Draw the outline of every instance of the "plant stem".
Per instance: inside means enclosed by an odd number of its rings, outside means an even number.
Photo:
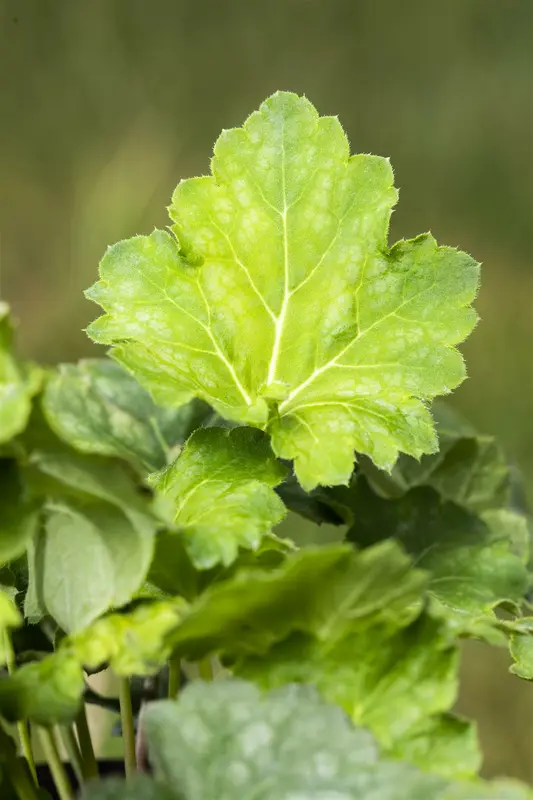
[[[198,666],[199,674],[202,679],[206,681],[213,681],[213,671],[211,659],[210,657],[207,657],[198,662]]]
[[[73,800],[73,794],[71,785],[65,768],[61,760],[53,730],[49,728],[43,728],[39,727],[38,732],[45,757],[49,765],[50,769],[58,794],[59,800]]]
[[[177,696],[179,691],[181,679],[181,659],[175,656],[172,656],[169,662],[168,699],[175,699]]]
[[[62,730],[62,739],[70,762],[72,766],[79,784],[82,785],[84,780],[83,767],[83,761],[75,734],[72,726],[65,726]]]
[[[38,800],[36,789],[27,771],[23,761],[17,758],[11,761],[6,765],[10,780],[19,800]]]
[[[17,723],[17,730],[23,755],[26,760],[35,785],[38,785],[35,763],[33,755],[29,725],[26,721],[22,720]],[[16,668],[16,660],[11,637],[8,631],[4,631],[4,640],[6,660],[6,664],[9,674],[12,675]]]
[[[75,725],[78,738],[82,761],[83,774],[84,780],[90,780],[98,777],[99,773],[92,742],[91,735],[88,723],[85,704],[83,704],[75,720]]]
[[[136,761],[135,734],[129,678],[120,678],[119,689],[119,695],[124,746],[125,770],[126,778],[130,778],[136,771],[137,766]]]

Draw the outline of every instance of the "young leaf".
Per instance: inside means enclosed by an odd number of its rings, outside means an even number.
[[[112,614],[97,621],[85,631],[69,637],[62,642],[62,648],[70,652],[81,665],[94,670],[108,662],[118,676],[149,675],[161,669],[171,653],[171,649],[166,642],[167,633],[177,627],[186,609],[186,605],[181,599],[170,601],[164,601],[143,605],[126,614]]]
[[[229,580],[213,585],[193,604],[188,615],[169,637],[169,643],[186,658],[197,660],[212,652],[220,652],[230,657],[254,653],[264,653],[274,643],[283,639],[292,631],[308,632],[330,643],[343,636],[346,630],[363,630],[380,620],[408,620],[416,616],[426,580],[424,573],[413,569],[410,561],[394,542],[386,542],[359,553],[344,545],[308,548],[288,557],[281,567],[270,571],[242,570]]]
[[[273,488],[285,478],[286,470],[274,457],[267,437],[260,431],[250,428],[207,428],[196,431],[190,438],[178,459],[164,471],[152,477],[151,482],[163,499],[172,523],[177,526],[193,563],[197,568],[208,569],[220,563],[228,566],[237,558],[239,547],[257,550],[263,537],[285,516],[285,507]]]
[[[481,763],[475,736],[464,723],[451,724],[449,718],[443,715],[455,704],[458,687],[458,650],[450,644],[449,634],[440,623],[424,615],[409,626],[400,629],[393,625],[376,625],[362,632],[349,632],[335,644],[308,635],[294,634],[274,647],[266,655],[243,658],[234,668],[234,672],[269,688],[295,682],[315,685],[326,700],[342,707],[353,721],[371,731],[385,754],[413,763],[444,776],[459,778],[474,776]],[[441,752],[435,746],[435,731],[442,729],[447,735],[448,742]],[[457,749],[459,758],[450,759],[450,749]]]
[[[303,488],[347,482],[352,471],[354,450],[368,454],[379,467],[391,469],[400,450],[416,457],[437,447],[427,401],[454,388],[465,378],[462,358],[454,347],[470,333],[477,318],[470,305],[477,291],[478,267],[471,257],[450,248],[439,248],[430,234],[387,247],[389,217],[397,198],[389,160],[367,155],[349,156],[348,142],[337,118],[319,116],[309,100],[281,91],[270,98],[240,128],[224,131],[215,145],[211,176],[182,181],[176,189],[170,210],[175,237],[159,230],[110,247],[100,265],[100,280],[86,294],[107,312],[87,330],[95,341],[113,346],[112,354],[137,376],[159,402],[177,405],[194,396],[204,399],[226,418],[268,429],[276,455],[293,460]]]
[[[193,402],[176,409],[162,408],[154,404],[148,392],[127,372],[117,363],[107,359],[81,361],[76,365],[62,365],[46,387],[43,404],[47,420],[58,436],[81,452],[120,457],[131,462],[144,473],[161,469],[169,462],[171,454],[187,439],[191,432],[204,422],[213,412],[201,402]]]
[[[0,565],[16,559],[23,554],[35,534],[38,523],[38,510],[35,503],[32,503],[26,495],[16,461],[12,459],[0,459]]]
[[[66,724],[72,721],[79,710],[85,685],[81,667],[67,651],[61,651],[46,657],[42,660],[24,665],[9,676],[0,676],[0,714],[10,722],[26,719],[41,725]]]
[[[38,569],[38,580],[42,605],[65,632],[80,631],[109,609],[127,604],[145,580],[153,554],[154,532],[150,526],[135,526],[121,510],[109,504],[96,503],[82,507],[62,504],[53,505],[47,512],[45,530],[40,534],[35,559]]]
[[[454,619],[458,629],[490,637],[492,623],[497,621],[492,610],[502,603],[520,604],[530,582],[524,559],[514,554],[506,530],[493,531],[479,515],[449,501],[442,500],[435,490],[428,487],[415,488],[397,500],[385,500],[373,493],[364,479],[360,478],[356,484],[354,502],[359,510],[357,517],[348,534],[350,540],[360,545],[367,546],[384,539],[396,538],[416,560],[417,565],[430,574],[429,591],[449,620]]]
[[[42,377],[42,373],[40,369],[32,364],[24,364],[16,360],[13,354],[13,331],[9,316],[9,310],[6,304],[0,301],[0,444],[7,442],[23,430],[29,418],[32,405],[32,398],[39,389]]]

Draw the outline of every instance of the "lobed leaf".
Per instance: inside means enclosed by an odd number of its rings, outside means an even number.
[[[369,729],[385,754],[420,766],[430,772],[456,778],[473,777],[481,764],[475,732],[465,723],[446,714],[455,703],[458,689],[458,650],[450,641],[449,633],[442,624],[424,615],[406,627],[379,624],[362,631],[349,631],[336,643],[297,633],[276,645],[265,655],[244,657],[234,668],[235,673],[256,682],[266,689],[291,683],[301,683],[314,685],[326,700],[341,707],[355,723]]]
[[[518,608],[531,581],[523,558],[513,552],[512,541],[506,530],[500,525],[495,532],[480,516],[454,503],[442,499],[435,490],[428,487],[414,488],[398,499],[382,499],[371,490],[363,478],[356,481],[354,502],[358,509],[358,515],[348,534],[348,538],[359,545],[368,546],[384,539],[393,538],[399,541],[416,561],[417,565],[429,573],[428,591],[435,601],[434,610],[438,609],[457,626],[457,632],[467,631],[499,642],[499,635],[495,628],[496,618],[493,613],[495,608],[506,603]]]
[[[169,642],[177,652],[190,660],[197,660],[214,651],[232,658],[251,653],[262,653],[293,631],[310,632],[323,641],[333,642],[344,635],[346,630],[363,630],[379,621],[412,619],[418,612],[426,580],[424,573],[412,568],[411,562],[394,542],[387,542],[359,553],[344,545],[310,547],[288,557],[280,567],[267,571],[258,569],[238,571],[232,578],[212,586],[204,592],[192,606],[189,613],[169,637]]]
[[[473,799],[526,800],[531,796],[527,788],[511,783],[452,782],[417,770],[405,764],[389,762],[380,758],[370,735],[364,729],[353,727],[339,708],[324,703],[312,687],[290,685],[262,695],[257,688],[246,682],[231,680],[208,684],[194,683],[186,688],[178,701],[161,701],[148,705],[143,720],[156,782],[167,787],[175,800],[233,800],[237,797],[258,800],[324,800],[331,797],[340,800],[459,800]]]
[[[177,460],[163,472],[151,477],[151,482],[164,501],[171,521],[178,529],[193,564],[200,569],[210,569],[218,564],[229,565],[237,558],[239,547],[257,550],[264,535],[284,518],[285,507],[273,488],[283,480],[287,470],[274,458],[267,436],[259,431],[251,428],[237,428],[230,430],[219,428],[206,428],[194,432]]]
[[[227,419],[268,429],[276,455],[292,460],[303,488],[346,483],[353,469],[354,450],[369,455],[379,468],[391,469],[400,451],[416,457],[436,449],[436,439],[426,402],[450,391],[464,379],[464,364],[455,346],[469,334],[477,319],[470,305],[477,291],[478,266],[468,255],[449,248],[439,248],[430,234],[387,247],[389,217],[397,198],[391,167],[387,159],[366,155],[349,156],[348,141],[336,117],[320,117],[307,99],[279,91],[250,116],[242,128],[223,131],[215,146],[211,176],[181,181],[174,194],[170,210],[173,235],[162,231],[121,242],[108,250],[100,265],[100,279],[86,294],[107,312],[87,329],[94,341],[113,346],[112,353],[163,404],[178,405],[196,396],[206,401]]]
[[[126,371],[115,362],[106,359],[81,361],[75,365],[62,365],[46,386],[43,401],[44,410],[49,424],[61,439],[82,452],[119,457],[128,460],[143,472],[152,472],[165,466],[194,429],[207,420],[212,411],[201,402],[193,402],[177,408],[163,408],[154,404],[148,392]]]

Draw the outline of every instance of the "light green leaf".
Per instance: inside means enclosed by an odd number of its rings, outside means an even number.
[[[458,649],[449,642],[449,633],[435,620],[423,616],[406,628],[378,625],[361,632],[350,632],[333,646],[329,640],[322,641],[309,635],[294,634],[262,656],[244,658],[234,667],[237,674],[260,683],[264,689],[295,682],[315,685],[325,699],[342,707],[353,721],[371,730],[385,754],[416,764],[433,772],[449,777],[461,778],[474,776],[481,763],[475,736],[465,724],[443,715],[455,704],[458,688]],[[445,736],[445,742],[440,739],[441,731]]]
[[[172,455],[194,430],[212,414],[209,408],[200,402],[189,403],[177,409],[162,408],[155,405],[147,391],[127,372],[116,363],[108,359],[80,361],[77,365],[62,365],[46,387],[43,400],[44,411],[51,427],[63,440],[82,452],[121,457],[131,462],[143,472],[161,469],[172,459]]]
[[[21,617],[13,601],[4,591],[0,591],[0,667],[5,664],[7,655],[6,646],[5,635],[9,630],[20,626],[22,622]]]
[[[119,243],[108,250],[100,266],[100,281],[86,294],[107,312],[87,330],[95,341],[113,346],[112,355],[138,377],[160,403],[178,405],[195,396],[205,400],[226,418],[268,429],[276,455],[293,460],[303,488],[346,482],[352,471],[354,450],[369,455],[378,466],[391,469],[400,450],[416,457],[437,447],[427,401],[456,387],[464,378],[464,362],[454,346],[468,336],[477,318],[470,305],[477,291],[478,266],[467,254],[438,246],[430,235],[387,247],[388,220],[397,198],[391,167],[387,159],[366,155],[349,156],[349,144],[336,117],[320,117],[307,99],[281,92],[272,96],[240,128],[224,131],[216,143],[211,176],[182,181],[176,189],[170,210],[174,235],[161,231]]]
[[[172,652],[166,641],[167,634],[177,627],[186,610],[186,603],[180,599],[142,604],[132,612],[124,614],[112,614],[97,621],[83,632],[70,636],[62,642],[62,648],[71,654],[82,666],[95,670],[108,662],[117,676],[150,675],[161,669]]]
[[[82,670],[77,662],[67,651],[60,651],[41,660],[24,665],[11,676],[0,676],[0,715],[12,722],[23,719],[29,719],[37,724],[47,725],[68,723],[73,720],[80,708],[85,685]]]
[[[520,604],[530,584],[530,579],[523,559],[514,554],[507,531],[499,527],[496,533],[477,514],[451,502],[442,500],[435,490],[425,487],[413,489],[399,499],[382,499],[370,490],[365,480],[360,478],[355,487],[354,504],[359,510],[355,521],[347,536],[350,540],[364,547],[389,537],[397,539],[416,560],[416,565],[430,573],[429,591],[436,601],[435,609],[440,608],[450,621],[454,619],[459,631],[463,630],[487,637],[499,637],[491,626],[497,621],[492,610],[502,603]]]
[[[193,563],[197,568],[208,569],[219,563],[229,566],[236,558],[240,547],[256,550],[260,546],[262,538],[285,516],[285,507],[273,488],[283,480],[287,471],[274,457],[267,436],[258,430],[250,428],[205,428],[193,433],[178,459],[163,472],[152,476],[151,482],[163,499],[171,522],[178,528]]]
[[[35,534],[38,523],[38,510],[35,503],[31,502],[27,496],[21,480],[16,461],[11,459],[0,459],[0,565],[13,560],[22,555]]]
[[[192,606],[190,612],[168,639],[178,652],[191,660],[197,660],[212,652],[219,652],[231,657],[253,653],[262,653],[293,631],[310,632],[321,640],[332,642],[343,636],[346,630],[363,630],[380,620],[387,621],[409,620],[416,616],[426,581],[425,574],[413,569],[410,561],[394,542],[387,542],[359,553],[344,545],[310,547],[288,557],[283,565],[273,570],[241,570],[232,578],[206,590]]]
[[[149,775],[137,774],[126,780],[117,777],[91,783],[83,788],[80,800],[172,800],[172,795],[169,790],[154,781]]]
[[[172,788],[174,797],[185,800],[230,800],[253,797],[259,800],[319,800],[330,797],[339,800],[377,799],[382,800],[426,800],[430,796],[436,797],[445,784],[438,778],[418,773],[407,766],[380,763],[374,743],[366,731],[354,729],[339,708],[324,704],[311,687],[286,686],[263,697],[253,685],[238,681],[223,681],[211,684],[196,683],[186,688],[178,702],[163,701],[147,706],[144,716],[150,759],[157,779]]]
[[[178,701],[159,701],[148,705],[142,718],[155,779],[169,788],[175,800],[246,800],[362,800],[528,800],[531,796],[528,788],[509,783],[454,782],[422,772],[408,765],[381,759],[369,733],[353,726],[338,707],[326,704],[312,687],[289,685],[263,695],[251,684],[236,680],[208,683],[196,682],[185,688]]]
[[[403,454],[398,460],[390,475],[378,470],[368,459],[361,459],[361,466],[371,484],[377,493],[387,497],[398,497],[416,486],[430,486],[437,490],[443,497],[478,513],[507,506],[510,498],[510,467],[494,438],[480,435],[442,403],[436,403],[433,410],[436,419],[439,438],[439,452],[432,455],[425,455],[419,461]]]
[[[110,505],[94,503],[79,509],[65,504],[57,504],[48,509],[44,532],[40,534],[37,545],[36,561],[42,605],[66,633],[81,630],[110,608],[127,604],[145,580],[151,561],[154,543],[154,532],[150,527],[135,526],[121,510]]]
[[[13,331],[9,316],[9,310],[6,304],[0,301],[0,444],[7,442],[23,430],[29,418],[32,404],[32,398],[39,389],[42,377],[42,373],[40,369],[32,364],[28,364],[17,361],[13,354]]]
[[[533,680],[533,617],[526,617],[517,621],[517,631],[511,635],[510,648],[511,655],[514,662],[510,669],[511,672],[527,680]]]
[[[155,530],[156,522],[150,508],[146,495],[133,480],[124,465],[106,458],[78,454],[70,449],[64,452],[43,452],[36,450],[31,455],[24,476],[32,494],[40,499],[47,498],[61,502],[66,500],[85,505],[91,503],[103,501],[123,511],[134,527],[144,530]]]

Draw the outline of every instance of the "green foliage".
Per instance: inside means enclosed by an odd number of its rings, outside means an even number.
[[[344,709],[354,722],[372,731],[384,752],[394,757],[410,761],[432,772],[459,777],[471,777],[480,768],[480,761],[475,734],[469,725],[446,714],[455,702],[458,688],[458,649],[450,643],[447,630],[425,615],[406,627],[390,624],[377,624],[363,631],[349,630],[337,641],[296,633],[272,648],[267,655],[243,658],[236,668],[237,673],[268,688],[295,682],[314,685],[326,699]],[[444,739],[447,745],[440,753],[438,743]]]
[[[225,565],[232,563],[237,556],[239,547],[258,549],[262,536],[283,519],[286,507],[272,489],[283,480],[286,470],[274,457],[266,436],[257,430],[245,428],[232,429],[208,428],[194,433],[175,462],[163,472],[153,476],[151,482],[170,509],[170,519],[184,538],[185,546],[194,564],[199,568],[210,569],[220,562]]]
[[[397,197],[388,160],[366,155],[349,156],[348,142],[336,117],[320,117],[308,100],[289,93],[276,93],[238,129],[226,130],[216,143],[211,176],[180,182],[170,207],[174,235],[160,231],[120,243],[109,249],[100,266],[100,280],[87,294],[107,312],[89,327],[89,334],[100,343],[113,345],[113,355],[138,377],[160,403],[178,406],[194,395],[205,400],[227,419],[268,428],[277,456],[294,460],[298,477],[303,487],[347,482],[352,470],[354,450],[370,455],[378,466],[391,469],[400,450],[415,456],[437,449],[432,422],[424,402],[457,386],[464,377],[463,361],[454,346],[468,336],[477,318],[470,305],[477,291],[478,265],[468,256],[448,248],[438,248],[431,235],[387,247],[389,215]]]
[[[173,409],[156,406],[148,393],[118,364],[106,359],[81,361],[78,365],[61,365],[56,375],[48,382],[44,397],[44,409],[50,425],[63,440],[81,452],[120,457],[130,461],[143,472],[150,472],[164,467],[195,428],[211,414],[208,407],[200,403],[192,403]]]
[[[450,782],[404,765],[382,760],[369,734],[360,728],[353,728],[338,707],[325,704],[311,687],[287,686],[262,696],[253,685],[238,681],[227,681],[208,685],[197,683],[187,688],[178,703],[167,701],[156,703],[147,709],[144,719],[151,761],[154,766],[156,781],[168,787],[177,800],[232,800],[236,797],[278,800],[296,797],[317,798],[333,797],[344,800],[449,800],[474,797],[525,800],[528,792],[517,787]]]
[[[6,443],[14,436],[24,429],[31,411],[31,400],[38,390],[41,382],[41,370],[33,365],[20,363],[13,355],[13,331],[8,307],[0,301],[0,445]]]
[[[510,646],[516,675],[533,680],[532,618],[521,618],[531,584],[528,518],[517,510],[511,471],[496,443],[436,404],[439,451],[429,402],[456,387],[465,375],[457,346],[477,321],[471,303],[477,290],[478,266],[468,255],[435,244],[430,234],[387,246],[388,221],[397,196],[387,159],[349,154],[347,140],[336,118],[320,118],[306,99],[278,92],[238,129],[225,131],[216,144],[211,176],[181,182],[172,198],[172,231],[132,238],[109,249],[100,266],[100,280],[88,293],[107,312],[89,328],[92,338],[110,346],[113,358],[60,366],[44,375],[13,356],[10,322],[2,305],[0,321],[0,665],[0,721],[16,722],[24,752],[30,747],[26,724],[70,725],[87,698],[116,709],[117,699],[96,697],[83,676],[110,667],[121,680],[120,701],[128,767],[132,765],[133,722],[127,688],[136,684],[134,711],[152,690],[175,696],[183,668],[204,676],[215,668],[215,683],[195,682],[175,701],[144,705],[137,726],[146,740],[155,775],[83,787],[87,800],[187,800],[333,798],[355,800],[523,800],[531,795],[519,786],[475,782],[481,759],[474,725],[452,714],[458,690],[460,637],[475,637]],[[314,522],[338,525],[337,544],[291,533],[290,516],[282,538],[277,527],[288,510]],[[0,790],[12,791],[13,776],[0,759]]]

